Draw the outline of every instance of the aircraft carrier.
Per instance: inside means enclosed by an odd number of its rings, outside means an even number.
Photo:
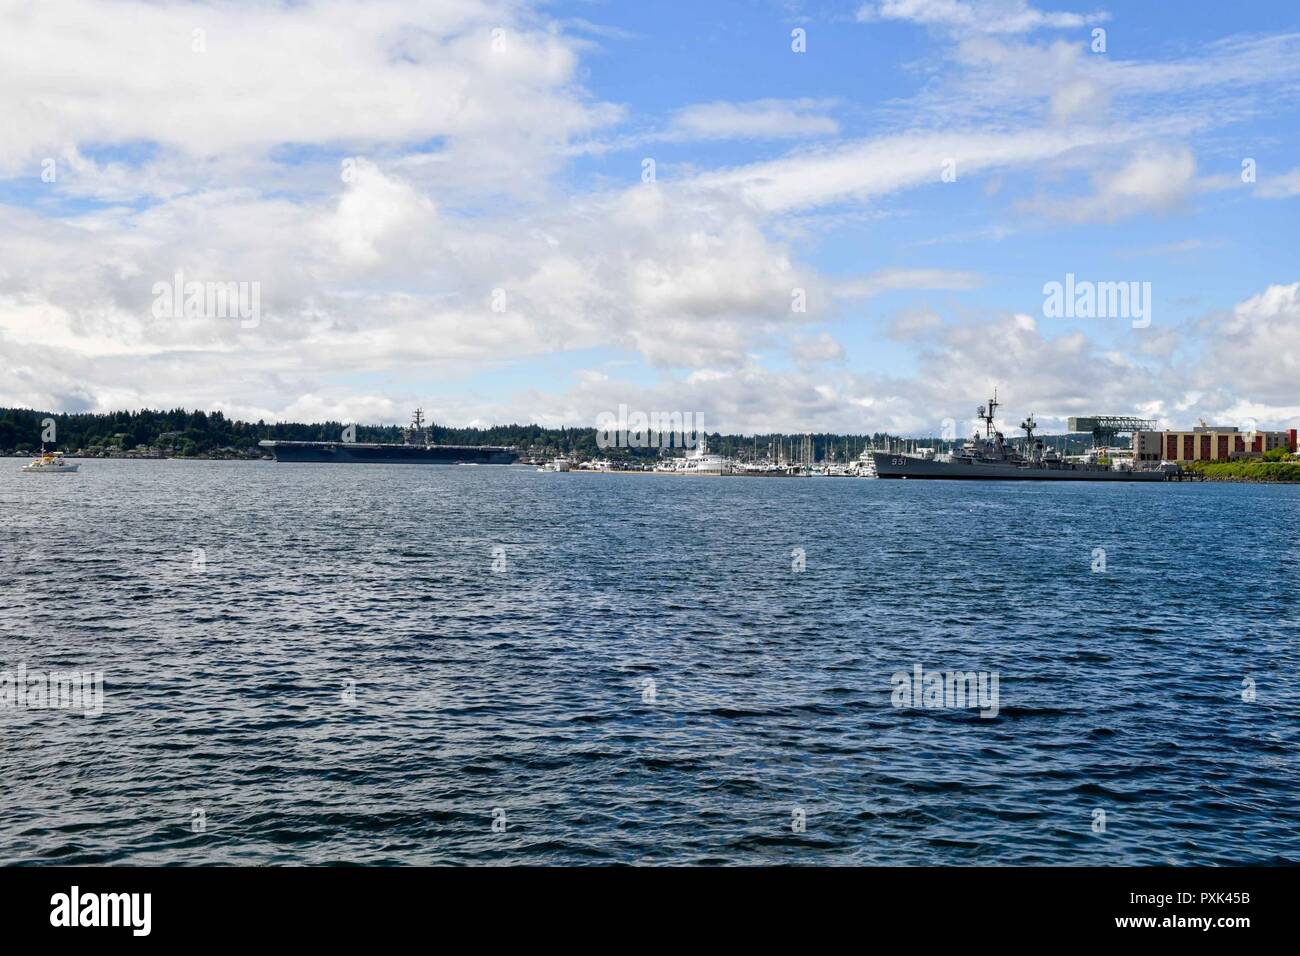
[[[1152,468],[1116,467],[1097,460],[1068,461],[1033,436],[1036,425],[1031,414],[1020,426],[1026,433],[1025,454],[1009,446],[993,423],[997,402],[996,391],[987,405],[978,407],[978,416],[984,423],[984,436],[977,433],[948,456],[903,454],[880,452],[871,453],[877,477],[883,479],[1061,480],[1066,481],[1162,481],[1179,470],[1177,465],[1162,465]]]
[[[268,451],[280,462],[424,464],[442,465],[459,464],[511,464],[519,457],[516,449],[504,446],[431,444],[421,409],[416,409],[411,427],[406,429],[403,444],[377,443],[262,440],[258,446]]]

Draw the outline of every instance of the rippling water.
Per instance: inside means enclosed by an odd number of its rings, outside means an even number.
[[[591,863],[1177,864],[1299,861],[1300,488],[1245,485],[1056,485],[544,474],[520,468],[287,465],[267,463],[85,461],[76,477],[26,476],[0,460],[0,669],[103,671],[104,712],[0,708],[0,861],[55,863]],[[999,714],[986,720],[975,709],[893,707],[891,674],[924,669],[997,672]]]

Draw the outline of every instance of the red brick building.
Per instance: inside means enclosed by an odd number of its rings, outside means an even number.
[[[1135,461],[1223,461],[1239,458],[1259,457],[1268,451],[1284,448],[1295,454],[1297,447],[1297,430],[1241,432],[1238,428],[1230,426],[1201,426],[1188,431],[1140,432],[1133,433],[1132,445]]]

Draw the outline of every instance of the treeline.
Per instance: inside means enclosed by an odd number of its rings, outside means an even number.
[[[54,413],[30,409],[0,408],[0,454],[26,453],[41,448],[44,419],[55,420],[55,447],[62,451],[112,454],[151,452],[183,457],[203,455],[257,455],[260,440],[339,441],[346,423],[334,421],[309,424],[252,422],[228,419],[222,412],[141,410],[106,413]],[[434,444],[507,445],[536,456],[567,454],[582,458],[651,459],[658,457],[658,436],[651,433],[651,449],[599,448],[595,428],[547,428],[537,425],[502,425],[485,428],[458,428],[434,424],[427,429]],[[756,436],[708,434],[709,450],[732,458],[801,461],[810,456],[815,461],[852,459],[869,447],[886,447],[892,442],[905,441],[908,447],[932,446],[947,450],[954,443],[928,439],[903,439],[879,431],[871,434],[778,433]],[[405,430],[398,425],[355,425],[355,441],[401,443]],[[1063,452],[1081,452],[1091,443],[1088,436],[1049,436],[1049,442]]]
[[[188,411],[184,409],[125,411],[106,413],[55,413],[30,409],[0,408],[0,454],[26,453],[41,448],[44,419],[54,419],[54,447],[65,452],[118,453],[160,452],[178,456],[211,455],[225,453],[255,454],[260,440],[339,441],[346,423],[335,421],[308,424],[251,422],[230,419],[220,412]],[[599,448],[595,428],[547,428],[537,425],[503,425],[484,428],[459,428],[433,424],[428,431],[435,444],[500,445],[518,447],[522,452],[540,455],[569,454],[581,457],[656,458],[658,447],[637,449]],[[766,458],[769,454],[800,460],[806,455],[804,434],[776,434],[756,436],[709,434],[709,449],[730,456]],[[820,433],[810,436],[811,449],[814,459],[856,457],[865,447],[886,443],[891,437],[882,433],[854,435]],[[398,425],[356,425],[355,441],[402,443],[405,430]]]
[[[168,411],[145,410],[130,412],[64,414],[35,410],[0,408],[0,451],[24,452],[40,448],[46,430],[43,421],[51,418],[54,423],[54,447],[67,452],[95,449],[130,451],[142,448],[171,451],[177,454],[200,454],[226,449],[251,451],[262,438],[297,438],[311,440],[325,437],[332,423],[314,425],[251,423],[227,419],[221,412],[209,413],[179,409]],[[335,438],[339,433],[337,425],[332,433]]]
[[[252,422],[229,419],[221,412],[188,411],[184,409],[125,411],[109,413],[54,413],[28,409],[0,408],[0,450],[12,453],[29,451],[41,447],[45,419],[53,419],[56,448],[66,451],[98,449],[129,451],[150,449],[184,455],[231,451],[254,451],[261,440],[338,441],[346,424],[335,420],[312,424]],[[548,430],[535,426],[503,426],[486,429],[457,429],[434,425],[430,429],[433,442],[451,444],[529,444],[540,441],[565,441],[567,430]],[[402,442],[404,431],[400,426],[356,425],[355,440],[359,442]]]
[[[1265,455],[1266,460],[1242,460],[1226,462],[1209,462],[1199,461],[1184,463],[1184,467],[1204,474],[1211,479],[1224,480],[1239,480],[1261,482],[1300,482],[1300,461],[1287,461],[1277,457],[1270,457],[1271,453]]]

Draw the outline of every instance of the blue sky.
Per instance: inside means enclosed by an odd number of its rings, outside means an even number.
[[[450,424],[523,421],[587,426],[614,407],[700,412],[712,429],[935,432],[946,417],[963,421],[997,384],[1009,421],[1032,411],[1050,430],[1070,414],[1141,413],[1179,426],[1205,420],[1292,428],[1300,417],[1300,291],[1294,226],[1300,193],[1300,19],[1288,3],[1089,6],[1004,0],[876,0],[872,2],[530,3],[475,0],[208,4],[65,0],[0,12],[0,49],[20,79],[2,93],[15,133],[0,149],[0,403],[69,410],[188,405],[254,418],[403,420],[416,403]],[[1046,314],[1044,285],[1065,278],[1150,287],[1149,325],[1110,315],[1063,318]],[[257,317],[158,314],[156,288],[181,269],[189,282],[257,285]]]

